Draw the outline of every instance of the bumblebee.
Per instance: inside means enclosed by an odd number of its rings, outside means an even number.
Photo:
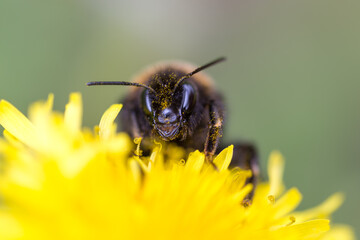
[[[182,62],[165,62],[157,64],[146,69],[134,78],[132,82],[124,82],[120,81],[112,82],[89,82],[87,86],[100,85],[118,85],[133,86],[123,101],[123,107],[119,117],[122,126],[122,130],[129,134],[134,138],[141,137],[144,139],[156,139],[162,141],[174,143],[187,149],[199,149],[204,151],[206,159],[211,164],[213,156],[218,153],[217,150],[222,148],[218,148],[223,132],[225,109],[224,102],[221,94],[217,90],[211,78],[201,71],[225,60],[224,57],[217,59],[197,68],[190,64]],[[251,144],[239,142],[234,145],[233,158],[231,162],[231,166],[238,166],[244,169],[251,169],[254,175],[248,180],[254,184],[259,173],[259,171],[256,148]]]

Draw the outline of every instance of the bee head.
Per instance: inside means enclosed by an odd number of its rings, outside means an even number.
[[[226,59],[222,57],[200,67],[189,73],[184,73],[178,72],[170,68],[158,73],[154,74],[147,85],[141,83],[129,82],[122,82],[118,81],[114,82],[91,82],[87,83],[88,86],[99,85],[123,85],[141,87],[144,89],[141,95],[141,107],[155,133],[164,141],[171,141],[176,139],[181,140],[185,138],[187,124],[187,120],[192,113],[198,100],[198,90],[195,85],[190,80],[193,75],[213,65],[225,60]]]
[[[170,69],[168,69],[164,72],[155,74],[150,82],[151,87],[154,91],[145,88],[141,96],[142,108],[157,135],[166,141],[182,138],[183,128],[186,128],[187,121],[188,117],[192,112],[196,104],[198,92],[196,86],[189,81],[184,81],[177,86],[178,78],[176,73]]]

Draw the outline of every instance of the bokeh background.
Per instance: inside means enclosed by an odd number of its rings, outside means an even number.
[[[105,80],[130,80],[133,74],[147,65],[160,60],[173,59],[186,60],[200,65],[220,56],[227,56],[229,60],[206,71],[215,78],[218,87],[226,97],[229,116],[225,136],[229,143],[234,139],[243,139],[255,142],[260,150],[262,169],[266,169],[267,158],[272,149],[279,149],[286,158],[285,181],[288,187],[297,186],[304,196],[300,209],[316,205],[334,192],[341,191],[346,194],[346,202],[334,215],[334,221],[350,224],[359,232],[360,200],[360,93],[360,0],[290,0],[195,1],[185,0],[125,1],[97,0],[79,1],[52,1],[42,0],[24,1],[1,0],[0,5],[0,97],[10,101],[25,113],[29,104],[39,99],[45,99],[50,91],[55,94],[55,108],[62,111],[70,92],[81,91],[84,99],[84,125],[89,126],[97,124],[103,111],[111,104],[118,101],[128,91],[127,87],[85,87],[86,81]]]

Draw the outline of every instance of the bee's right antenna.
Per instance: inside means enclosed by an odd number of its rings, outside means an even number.
[[[102,85],[116,85],[131,86],[142,87],[146,88],[155,93],[157,92],[152,88],[146,85],[139,83],[130,82],[116,81],[97,81],[95,82],[89,82],[88,81],[87,86]]]
[[[198,68],[193,71],[192,72],[185,75],[178,80],[174,87],[174,90],[178,87],[181,82],[189,78],[195,74],[201,71],[218,63],[226,60],[226,58],[225,57],[221,57],[217,59]]]

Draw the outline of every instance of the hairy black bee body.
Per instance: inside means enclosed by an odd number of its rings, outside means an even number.
[[[211,164],[213,155],[217,153],[218,146],[223,132],[225,108],[222,96],[217,90],[211,78],[200,71],[226,59],[224,58],[219,58],[201,67],[197,68],[187,63],[179,62],[166,62],[155,65],[147,69],[134,78],[134,82],[91,82],[87,85],[123,85],[134,86],[122,101],[123,107],[119,117],[122,130],[129,134],[134,138],[141,137],[150,144],[153,139],[161,141],[174,143],[189,150],[197,149],[203,150],[207,161]],[[259,172],[256,148],[251,144],[240,143],[234,144],[234,153],[231,165],[252,170],[254,176],[248,180],[255,184]]]

